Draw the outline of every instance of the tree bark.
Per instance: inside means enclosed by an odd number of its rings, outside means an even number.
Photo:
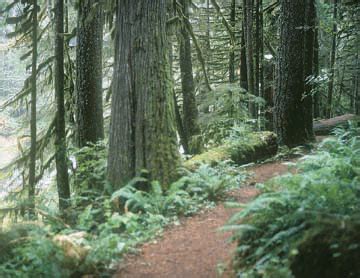
[[[316,7],[315,0],[306,0],[306,8],[305,12],[306,16],[305,23],[305,30],[304,65],[305,91],[303,99],[304,112],[305,114],[307,136],[309,139],[314,138],[313,127],[313,103],[312,90],[313,88],[311,80],[315,76],[314,67],[314,57],[315,45],[316,11]]]
[[[319,34],[318,28],[315,29],[314,54],[314,72],[315,78],[318,78],[320,72],[319,61],[319,36],[318,38]],[[314,117],[315,119],[321,117],[320,110],[320,104],[321,100],[320,99],[320,95],[317,89],[314,95]]]
[[[56,173],[60,213],[63,213],[65,209],[69,207],[70,193],[68,173],[67,160],[65,121],[64,89],[64,35],[63,37],[64,29],[64,4],[63,0],[55,0],[55,4],[54,8],[55,14],[55,71],[54,76],[55,82],[56,112],[55,139],[55,147],[56,155],[55,153],[57,175]]]
[[[275,127],[278,137],[279,143],[289,146],[293,146],[304,143],[309,139],[307,129],[304,105],[302,100],[305,87],[304,76],[304,44],[305,40],[304,36],[305,14],[305,2],[302,0],[281,0],[280,23],[280,44],[278,58],[278,70],[277,91],[275,97]]]
[[[360,47],[359,48],[360,37],[355,40],[356,45],[355,48],[354,60],[353,64],[352,79],[351,98],[350,105],[350,111],[355,114],[359,116],[359,100],[360,94],[359,96],[360,78],[360,57],[359,53]]]
[[[35,202],[35,196],[36,174],[36,157],[37,123],[37,118],[36,120],[37,112],[37,106],[36,108],[37,100],[37,62],[38,54],[37,50],[38,40],[37,41],[38,34],[37,30],[38,26],[38,22],[37,15],[38,7],[37,0],[33,0],[32,23],[32,61],[31,84],[31,111],[30,132],[31,142],[30,151],[29,174],[28,198],[28,202],[30,218],[34,216]]]
[[[246,90],[248,89],[247,71],[246,54],[245,32],[245,25],[246,27],[245,19],[243,19],[241,34],[241,43],[240,62],[240,87]]]
[[[181,81],[183,100],[183,124],[184,132],[187,148],[187,153],[194,154],[200,152],[196,148],[197,144],[193,144],[193,136],[200,134],[200,128],[198,124],[198,113],[195,95],[195,87],[193,75],[193,70],[191,52],[191,48],[190,37],[188,32],[184,25],[181,29],[181,37],[179,40],[179,58],[181,77]],[[183,13],[185,17],[189,18],[189,0],[180,0],[183,7]]]
[[[243,8],[245,12],[246,24],[245,34],[246,34],[245,38],[246,46],[247,71],[248,88],[248,93],[255,96],[255,90],[254,69],[254,65],[253,56],[254,52],[253,47],[253,6],[254,8],[253,1],[255,0],[244,0]],[[251,117],[256,118],[257,116],[255,103],[250,101],[249,106],[249,110]]]
[[[330,78],[328,85],[328,90],[326,116],[328,118],[330,118],[332,113],[332,104],[334,88],[335,68],[336,53],[337,39],[336,40],[337,34],[337,21],[336,23],[338,12],[338,0],[334,0],[333,17],[334,22],[333,27],[332,41],[332,45],[330,59],[330,74],[329,78]]]
[[[76,105],[77,145],[81,148],[89,143],[95,143],[104,138],[103,116],[102,93],[102,64],[103,18],[103,10],[101,0],[81,0],[79,4],[77,29],[76,68],[77,77],[76,82],[77,93],[76,98]]]
[[[255,30],[254,49],[255,47],[254,56],[255,64],[254,68],[255,74],[255,88],[254,88],[256,96],[260,96],[260,0],[255,0]],[[257,104],[256,106],[256,110],[258,110]]]
[[[230,39],[230,47],[231,47],[229,55],[229,81],[230,83],[234,83],[235,81],[235,49],[234,51],[235,46],[235,42],[231,42],[231,37]],[[230,20],[230,24],[232,28],[232,32],[234,32],[236,25],[236,0],[232,0],[231,3]],[[234,36],[233,36],[234,38],[236,37]]]
[[[264,65],[264,77],[266,82],[264,82],[264,91],[265,109],[264,113],[265,119],[265,129],[269,131],[273,131],[274,129],[274,98],[275,92],[274,87],[274,83],[275,77],[274,79],[275,71],[275,65],[270,61]]]
[[[147,169],[150,173],[150,178],[159,181],[166,187],[173,179],[180,161],[179,156],[176,135],[173,95],[168,56],[168,45],[166,30],[166,0],[154,0],[150,1],[136,0],[119,0],[117,14],[117,27],[113,93],[109,144],[108,175],[109,181],[116,187],[121,187],[134,177],[139,174],[142,169]]]
[[[313,124],[314,133],[319,136],[330,135],[335,128],[341,127],[345,127],[345,128],[349,126],[349,121],[353,121],[358,122],[360,121],[360,117],[356,115],[350,114],[346,114],[344,115],[328,119],[314,121]]]

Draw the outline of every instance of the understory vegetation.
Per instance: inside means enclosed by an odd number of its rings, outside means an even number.
[[[353,126],[348,130],[337,129],[334,137],[326,138],[314,153],[306,156],[298,163],[296,173],[275,178],[263,185],[259,185],[263,193],[239,212],[232,216],[228,225],[223,229],[234,231],[233,240],[239,242],[234,262],[238,277],[359,277],[360,269],[357,260],[360,254],[359,236],[360,218],[359,212],[360,206],[360,155],[360,131],[358,127]]]
[[[168,225],[179,225],[180,217],[185,216],[190,216],[207,208],[213,207],[217,201],[225,199],[227,191],[240,186],[247,176],[238,168],[228,163],[220,163],[215,167],[201,165],[194,173],[182,168],[182,177],[170,185],[166,191],[157,181],[151,181],[146,178],[146,170],[143,176],[135,178],[125,186],[114,192],[104,178],[106,166],[106,152],[102,142],[74,152],[79,161],[87,157],[86,164],[82,164],[76,170],[73,186],[78,194],[72,206],[66,213],[66,224],[62,219],[58,218],[56,212],[38,205],[45,210],[37,210],[44,217],[38,222],[23,222],[11,225],[0,233],[0,277],[64,277],[72,277],[88,273],[103,276],[109,275],[116,269],[123,254],[130,252],[136,252],[137,245],[160,235],[164,227]],[[151,188],[145,192],[144,188]]]

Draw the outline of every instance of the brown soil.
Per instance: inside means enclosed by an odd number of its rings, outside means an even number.
[[[154,242],[145,244],[142,247],[139,255],[129,255],[119,267],[118,271],[114,277],[129,278],[196,278],[227,277],[232,276],[231,272],[227,271],[220,275],[218,270],[229,264],[236,245],[229,242],[230,233],[219,232],[219,229],[226,223],[230,216],[234,213],[234,209],[226,209],[223,204],[219,204],[216,208],[190,218],[185,218],[181,220],[181,225],[167,229],[161,238]],[[248,170],[255,173],[246,186],[231,193],[235,198],[241,202],[247,202],[259,193],[252,185],[259,182],[263,182],[275,176],[288,172],[288,166],[282,163],[276,162],[254,166]]]

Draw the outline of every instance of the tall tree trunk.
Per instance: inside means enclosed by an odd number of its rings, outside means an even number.
[[[253,1],[255,0],[243,0],[243,8],[245,12],[246,24],[245,35],[246,33],[246,51],[247,67],[248,93],[255,96],[255,88],[254,71],[253,52],[254,54],[253,47],[253,6],[254,8]],[[249,106],[249,110],[250,114],[253,118],[257,117],[255,102],[250,102]]]
[[[318,28],[315,28],[314,53],[314,77],[317,78],[319,77],[320,70],[319,63],[319,33]],[[320,110],[320,95],[317,89],[314,95],[314,117],[315,119],[321,117]]]
[[[240,62],[240,87],[246,90],[248,89],[247,71],[246,54],[245,32],[245,30],[246,23],[245,22],[245,17],[243,20],[241,32],[241,43]]]
[[[78,14],[77,32],[76,67],[77,76],[76,81],[77,92],[76,101],[77,142],[78,146],[82,147],[89,143],[94,143],[104,138],[103,116],[102,95],[102,66],[103,10],[101,0],[80,0]]]
[[[64,32],[67,33],[69,32],[69,6],[67,5],[69,5],[68,1],[70,0],[65,0],[64,3],[65,6],[64,7],[65,18],[64,19]]]
[[[164,186],[168,185],[173,178],[180,161],[179,157],[175,127],[174,103],[168,56],[168,45],[166,30],[166,0],[154,0],[150,1],[136,0],[120,0],[118,4],[117,17],[117,28],[113,94],[111,116],[108,167],[108,179],[116,187],[122,186],[135,176],[140,174],[141,169],[147,169],[150,173],[150,178],[160,181]]]
[[[304,78],[304,31],[303,27],[305,24],[305,2],[302,0],[280,0],[281,7],[280,16],[280,44],[278,58],[278,70],[277,91],[275,97],[275,128],[278,135],[279,144],[284,144],[288,146],[293,146],[304,143],[308,140],[308,135],[306,123],[306,117],[304,114],[304,104],[302,100],[305,85]]]
[[[255,85],[254,92],[255,90],[255,95],[259,96],[260,94],[260,0],[255,0],[255,32],[254,47],[255,49],[254,54],[255,66],[254,64],[255,78]]]
[[[207,0],[206,5],[206,21],[207,19],[206,26],[206,49],[209,50],[211,49],[210,34],[211,25],[210,18],[210,0]],[[207,64],[208,66],[208,63]]]
[[[265,119],[265,129],[271,131],[275,130],[274,129],[274,94],[275,96],[274,90],[275,70],[275,66],[270,60],[269,62],[265,64],[264,69],[265,80],[264,84],[266,84],[264,90],[265,109],[264,113]]]
[[[356,66],[355,71],[354,82],[354,86],[353,109],[355,110],[353,110],[356,115],[360,115],[360,71],[359,48],[359,44],[357,47],[356,61],[355,66]]]
[[[259,23],[259,54],[260,58],[259,65],[260,85],[260,89],[259,93],[261,97],[264,97],[264,93],[265,87],[264,89],[265,84],[264,77],[264,25],[263,6],[263,0],[258,0],[259,2],[259,19],[258,17]]]
[[[38,26],[38,21],[37,17],[38,5],[37,0],[33,0],[32,23],[32,62],[31,85],[31,113],[30,130],[31,142],[30,151],[29,174],[28,199],[29,204],[29,209],[30,217],[34,217],[35,201],[35,196],[36,174],[36,156],[37,124],[37,120],[36,118],[37,114],[37,110],[36,106],[37,102],[37,62],[38,54],[37,50],[38,40],[38,34],[37,30]]]
[[[56,111],[56,120],[55,143],[56,154],[55,159],[56,159],[57,181],[57,185],[59,200],[59,209],[62,214],[69,205],[70,193],[67,162],[66,147],[65,115],[64,94],[64,36],[63,37],[64,29],[64,4],[63,0],[55,0],[55,5],[54,9],[55,13],[55,72],[54,76],[55,80]]]
[[[316,7],[315,0],[306,0],[306,8],[305,12],[306,16],[305,23],[305,30],[304,65],[305,91],[303,99],[304,113],[306,122],[307,138],[314,138],[313,127],[313,102],[312,91],[313,87],[311,83],[311,78],[315,75],[314,68],[314,53],[315,45],[316,11]]]
[[[336,53],[337,37],[337,21],[336,23],[338,12],[338,0],[334,0],[333,17],[334,22],[333,27],[332,41],[332,45],[330,59],[330,74],[329,78],[330,78],[328,86],[328,96],[327,103],[326,116],[327,118],[331,118],[332,110],[332,104],[334,88],[335,68]]]
[[[230,83],[234,83],[235,81],[235,51],[234,46],[235,48],[235,41],[233,46],[230,38],[230,47],[231,47],[229,55],[229,81]],[[231,0],[230,22],[230,24],[232,28],[233,33],[236,27],[236,0]],[[234,37],[235,39],[235,34]]]
[[[188,32],[185,26],[182,26],[181,31],[181,37],[179,41],[179,54],[181,78],[182,91],[183,99],[183,128],[184,128],[186,144],[188,148],[188,152],[192,154],[198,153],[200,151],[195,147],[199,144],[195,144],[193,136],[200,134],[200,128],[198,124],[198,113],[195,95],[195,87],[193,75],[193,70],[191,52],[191,48],[190,37]],[[183,7],[183,13],[185,17],[189,18],[189,0],[180,0]]]

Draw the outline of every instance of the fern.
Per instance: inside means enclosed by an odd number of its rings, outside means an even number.
[[[337,231],[346,233],[349,237],[358,222],[360,206],[360,184],[359,173],[360,129],[353,127],[348,130],[335,130],[336,137],[324,140],[315,153],[306,156],[298,163],[299,173],[295,175],[289,174],[272,180],[263,186],[264,193],[250,203],[242,210],[231,217],[228,223],[223,229],[233,231],[232,239],[239,243],[236,256],[236,267],[239,271],[239,277],[292,277],[294,264],[299,262],[303,246],[317,240],[315,236],[326,234],[330,237],[336,238]],[[338,230],[346,225],[342,232]],[[348,238],[342,240],[347,243]]]

